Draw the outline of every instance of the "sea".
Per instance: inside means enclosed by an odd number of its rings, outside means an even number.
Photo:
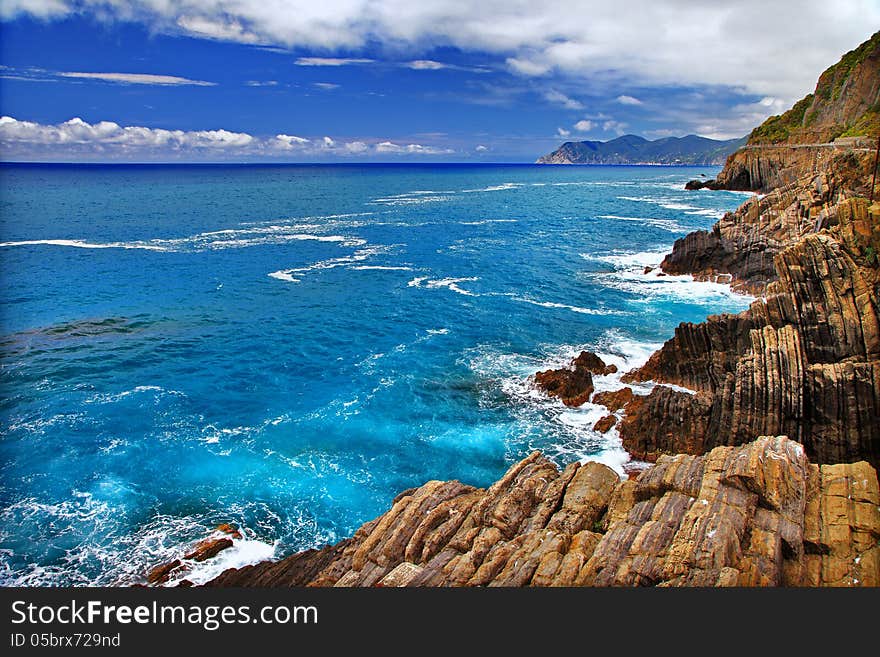
[[[621,372],[596,379],[597,390],[619,389],[621,373],[645,362],[682,321],[701,321],[712,313],[741,311],[753,300],[717,283],[698,283],[688,276],[663,276],[656,268],[677,238],[710,225],[749,197],[744,193],[683,190],[686,180],[717,174],[717,167],[477,165],[0,165],[0,585],[126,585],[142,581],[149,567],[176,557],[220,523],[236,523],[244,534],[233,547],[185,573],[188,580],[201,584],[224,569],[337,542],[389,508],[398,493],[431,480],[454,480],[487,487],[515,462],[537,448],[561,466],[574,460],[603,462],[619,471],[632,465],[615,429],[602,435],[591,428],[608,411],[590,403],[571,409],[534,388],[534,372],[565,365],[583,349],[593,350]]]

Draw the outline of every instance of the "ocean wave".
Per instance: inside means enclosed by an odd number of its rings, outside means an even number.
[[[687,210],[698,210],[697,206],[682,203],[675,199],[671,199],[667,197],[655,197],[633,196],[619,196],[618,199],[636,202],[641,202],[655,204],[666,209],[686,211]]]
[[[394,266],[372,265],[359,265],[357,266],[353,266],[349,269],[356,270],[369,270],[392,271],[413,271],[413,268],[408,266]]]
[[[0,586],[126,586],[143,582],[147,572],[156,565],[181,559],[185,567],[165,586],[175,586],[184,578],[195,584],[205,583],[230,567],[240,567],[275,557],[281,541],[266,536],[292,536],[300,548],[317,547],[336,541],[336,535],[320,529],[305,509],[291,509],[290,514],[283,518],[262,502],[233,503],[224,508],[188,515],[157,514],[133,531],[129,529],[129,508],[125,502],[102,499],[88,491],[74,490],[69,499],[56,502],[45,502],[32,497],[21,499],[0,510],[0,524],[41,536],[41,541],[56,538],[60,544],[72,545],[49,564],[7,549],[0,550]],[[232,540],[234,544],[212,559],[199,563],[181,558],[196,542],[215,534],[214,529],[220,522],[234,522],[243,536]]]
[[[468,277],[432,279],[428,276],[415,278],[408,282],[408,287],[432,289],[438,289],[445,288],[462,295],[474,297],[475,296],[480,296],[479,294],[460,288],[457,283],[471,282],[480,280],[479,277]]]
[[[350,255],[320,261],[304,267],[279,270],[268,273],[269,277],[288,282],[295,283],[301,282],[301,277],[313,271],[347,267],[364,261],[376,255],[387,252],[393,247],[389,245],[373,245],[365,248],[359,249]]]
[[[157,251],[164,251],[169,250],[160,245],[141,242],[119,242],[99,243],[87,242],[83,240],[73,239],[46,239],[44,240],[26,240],[0,243],[0,247],[34,246],[44,245],[60,246],[87,249],[137,249]]]
[[[595,423],[610,412],[605,407],[589,402],[577,408],[570,408],[535,387],[532,377],[536,371],[565,367],[583,350],[595,351],[606,363],[618,366],[618,373],[593,376],[596,392],[616,390],[624,386],[620,379],[625,372],[642,365],[661,344],[636,340],[615,329],[607,331],[595,342],[586,344],[546,346],[540,354],[500,353],[492,347],[477,348],[465,353],[464,362],[479,378],[494,382],[512,402],[511,410],[518,418],[525,433],[531,434],[529,449],[539,449],[562,465],[574,460],[603,462],[622,474],[631,457],[623,448],[616,428],[604,434],[592,430]],[[639,394],[647,394],[653,387],[652,383],[627,384]]]
[[[618,269],[643,268],[649,266],[654,267],[658,266],[663,259],[668,253],[670,249],[666,246],[661,249],[636,252],[614,252],[607,254],[581,253],[580,257],[589,260],[604,262],[610,264]]]
[[[518,295],[512,295],[506,294],[503,296],[509,296],[514,300],[536,306],[547,308],[568,310],[579,314],[594,315],[619,315],[628,314],[623,311],[595,308],[586,308],[558,302],[542,301]]]
[[[347,247],[357,247],[367,243],[362,238],[342,235],[318,235],[309,233],[291,232],[291,226],[272,225],[260,228],[238,229],[226,229],[201,233],[182,238],[160,238],[144,241],[96,243],[82,240],[61,239],[33,240],[0,243],[0,247],[48,245],[88,249],[120,249],[143,250],[159,252],[197,252],[235,248],[243,248],[262,245],[272,245],[296,241],[312,241],[334,243]]]
[[[516,189],[525,186],[525,183],[506,182],[498,185],[493,185],[482,188],[466,189],[461,191],[463,193],[477,193],[499,191],[506,191]]]
[[[467,225],[472,226],[489,224],[500,223],[516,223],[519,221],[516,219],[485,219],[487,220],[465,221],[459,222],[460,225]]]
[[[389,206],[398,206],[417,205],[429,203],[439,203],[449,201],[456,192],[447,191],[417,190],[399,194],[389,195],[372,199],[368,204],[375,204]]]
[[[700,303],[706,303],[722,301],[733,301],[744,309],[756,298],[733,291],[729,283],[697,281],[690,275],[667,275],[658,268],[669,249],[663,249],[631,253],[614,253],[601,255],[585,253],[579,254],[585,259],[604,262],[610,264],[615,268],[613,272],[596,272],[588,275],[602,286],[632,294],[637,297],[637,301],[649,303],[659,299]]]
[[[727,211],[723,210],[709,209],[700,209],[698,210],[692,210],[685,212],[685,214],[692,215],[709,216],[718,219],[723,218]]]
[[[97,394],[82,401],[86,404],[106,404],[118,402],[130,396],[142,393],[154,393],[154,395],[163,395],[186,396],[183,392],[175,390],[167,390],[159,386],[153,385],[142,385],[117,393],[105,393]]]
[[[681,233],[689,230],[674,220],[668,219],[663,219],[648,217],[634,217],[615,215],[600,215],[596,218],[619,221],[623,221],[639,223],[643,225],[651,226],[672,232]]]

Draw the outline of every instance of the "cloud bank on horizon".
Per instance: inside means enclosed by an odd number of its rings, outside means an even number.
[[[531,159],[574,131],[582,138],[606,139],[629,131],[655,137],[692,132],[719,139],[739,136],[812,90],[819,73],[869,36],[880,23],[880,5],[873,0],[780,2],[745,0],[734,6],[678,0],[630,0],[624,13],[613,3],[577,1],[489,0],[479,3],[456,0],[330,0],[321,3],[280,0],[3,0],[0,5],[5,41],[0,72],[0,112],[13,116],[0,123],[3,159],[28,153],[47,157],[69,145],[81,157],[92,147],[104,155],[212,153],[274,157],[292,155],[274,135],[304,134],[295,156],[459,155]],[[209,135],[249,135],[245,143]],[[324,133],[343,146],[324,149]],[[378,148],[385,142],[401,149]]]

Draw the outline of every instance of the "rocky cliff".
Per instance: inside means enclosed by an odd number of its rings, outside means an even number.
[[[620,430],[624,446],[637,457],[652,460],[662,453],[701,453],[715,446],[741,444],[760,434],[783,433],[802,442],[811,458],[821,463],[849,462],[864,459],[876,466],[880,461],[880,276],[877,255],[880,251],[880,205],[869,206],[867,198],[837,194],[837,202],[813,203],[835,185],[821,179],[806,185],[785,187],[760,200],[753,200],[711,232],[694,234],[676,244],[676,248],[664,263],[665,270],[680,273],[691,271],[703,279],[725,272],[740,287],[765,294],[741,314],[710,317],[705,323],[681,323],[674,335],[641,369],[626,374],[624,380],[672,383],[692,390],[693,394],[661,386],[629,403]],[[735,235],[738,241],[726,242],[724,235]]]
[[[746,146],[729,156],[722,171],[716,180],[694,185],[718,189],[746,190],[764,192],[795,181],[803,176],[826,170],[829,161],[838,155],[852,150],[865,151],[873,149],[880,131],[880,32],[876,32],[870,39],[842,57],[840,61],[821,74],[814,91],[781,115],[770,117],[750,134]]]
[[[869,464],[811,465],[799,443],[780,437],[762,437],[742,447],[718,447],[703,456],[664,456],[636,480],[621,480],[610,468],[597,463],[571,464],[561,471],[537,451],[515,465],[489,489],[477,489],[458,482],[433,481],[398,495],[388,513],[362,526],[353,537],[335,545],[223,573],[208,586],[779,586],[880,586],[880,495],[876,472]]]
[[[673,337],[640,370],[628,373],[623,380],[668,382],[692,390],[693,394],[660,386],[649,395],[629,402],[620,430],[624,446],[636,456],[651,460],[663,453],[702,453],[716,446],[741,444],[763,434],[785,434],[802,442],[811,458],[820,463],[851,462],[864,459],[877,466],[880,459],[880,205],[868,201],[875,159],[873,153],[854,146],[802,147],[800,140],[826,137],[831,125],[855,125],[875,106],[880,82],[880,33],[822,75],[815,96],[794,113],[814,112],[817,117],[789,130],[787,143],[750,146],[729,158],[724,174],[736,179],[739,165],[750,167],[747,180],[771,188],[764,197],[755,197],[719,221],[711,231],[697,231],[678,241],[661,266],[666,273],[691,274],[698,280],[729,281],[733,288],[762,297],[741,314],[712,317],[702,324],[680,324]],[[753,132],[751,141],[759,141],[772,132],[764,127]]]

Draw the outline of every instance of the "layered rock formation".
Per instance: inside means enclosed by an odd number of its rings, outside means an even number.
[[[678,241],[660,266],[669,274],[693,274],[697,280],[729,281],[734,289],[763,296],[742,314],[711,317],[703,324],[680,324],[673,337],[640,370],[626,374],[623,380],[673,383],[692,390],[693,394],[658,386],[648,397],[629,402],[620,432],[625,447],[638,457],[651,460],[663,453],[702,453],[716,446],[741,444],[760,434],[786,434],[802,442],[811,458],[821,463],[867,461],[880,464],[880,204],[870,205],[868,198],[873,180],[874,154],[852,140],[847,146],[817,147],[802,143],[862,128],[875,111],[880,94],[880,32],[823,74],[816,92],[781,117],[773,118],[752,133],[750,145],[730,158],[718,181],[732,187],[770,189],[765,197],[752,199],[717,223],[711,231],[697,231]]]
[[[874,158],[873,153],[848,150],[830,157],[820,173],[808,172],[797,180],[774,189],[765,196],[750,199],[734,212],[728,213],[708,231],[696,231],[676,241],[672,251],[660,265],[667,274],[693,274],[697,280],[730,281],[736,290],[757,295],[765,293],[767,284],[778,278],[774,262],[775,255],[805,236],[836,225],[840,205],[850,198],[869,196]]]
[[[767,270],[758,268],[760,250],[742,255],[743,282],[759,283],[767,295],[741,314],[715,316],[700,324],[682,323],[673,336],[641,369],[625,374],[624,380],[669,382],[693,390],[694,394],[659,386],[647,397],[629,402],[620,431],[624,446],[637,457],[651,460],[661,453],[701,453],[715,446],[740,444],[759,434],[782,433],[802,441],[812,459],[825,464],[866,459],[876,466],[880,461],[880,275],[874,254],[880,251],[880,208],[861,198],[850,198],[836,204],[822,206],[816,221],[827,227],[807,234],[774,256],[772,280],[768,283],[754,275],[772,277]]]
[[[320,550],[305,551],[277,562],[267,562],[224,572],[209,586],[648,586],[880,585],[880,494],[875,470],[866,463],[818,466],[810,464],[801,445],[782,436],[760,438],[743,447],[717,447],[704,456],[664,456],[636,480],[621,481],[611,469],[598,463],[571,464],[561,471],[537,451],[518,463],[488,489],[478,489],[456,482],[433,481],[399,495],[388,513],[362,526],[352,538]]]

